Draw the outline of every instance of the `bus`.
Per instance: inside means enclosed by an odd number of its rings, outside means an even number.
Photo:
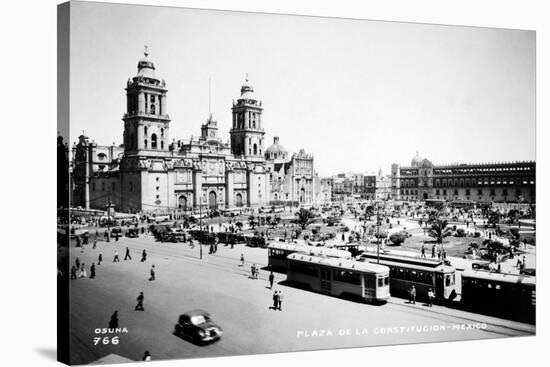
[[[370,303],[384,303],[390,298],[389,273],[389,268],[386,266],[352,260],[314,256],[300,253],[294,253],[287,256],[288,264],[287,281],[305,286],[313,291],[338,297],[357,299]]]
[[[536,309],[536,277],[518,274],[502,273],[479,270],[465,270],[461,276],[462,280],[461,303],[468,309],[474,312],[484,313],[507,318],[522,322],[535,323]]]
[[[337,258],[344,259],[351,259],[352,257],[351,252],[323,247],[316,247],[293,243],[272,243],[267,246],[268,250],[268,265],[271,270],[286,272],[288,268],[287,255],[294,253],[299,253],[311,255]]]
[[[434,293],[436,300],[441,301],[451,300],[456,297],[455,284],[455,269],[450,266],[444,265],[438,260],[416,258],[405,256],[386,254],[380,254],[380,259],[379,264],[388,266],[390,270],[390,288],[392,295],[408,298],[410,289],[414,284],[418,300],[427,300],[427,295],[430,287]],[[376,263],[378,254],[370,252],[365,252],[356,259],[363,261]]]

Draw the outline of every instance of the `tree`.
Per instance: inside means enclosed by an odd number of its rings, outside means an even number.
[[[451,228],[448,228],[448,224],[447,220],[441,219],[435,219],[430,222],[431,224],[430,228],[428,231],[428,235],[436,240],[437,244],[442,244],[444,238],[450,236],[452,232]]]
[[[312,212],[304,208],[302,208],[295,214],[297,217],[297,223],[302,227],[300,228],[305,229],[310,220],[314,217]]]

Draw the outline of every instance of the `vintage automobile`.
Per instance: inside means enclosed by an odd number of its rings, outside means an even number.
[[[197,344],[202,344],[215,341],[221,338],[223,331],[221,327],[213,322],[208,312],[201,310],[193,310],[179,316],[178,322],[175,326],[174,334],[183,338],[188,339]]]

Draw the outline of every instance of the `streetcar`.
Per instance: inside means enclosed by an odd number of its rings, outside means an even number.
[[[474,312],[486,313],[515,320],[524,322],[535,323],[536,309],[536,278],[532,276],[517,274],[491,272],[480,270],[466,270],[461,274],[462,280],[461,303],[468,309]]]
[[[272,243],[267,246],[268,250],[268,264],[270,269],[286,272],[288,267],[287,257],[288,255],[297,252],[317,256],[331,257],[345,259],[351,259],[352,257],[351,252],[329,248],[308,246],[304,244],[286,243]]]
[[[390,267],[390,287],[392,295],[400,297],[409,297],[409,291],[413,285],[415,286],[417,299],[426,300],[430,287],[434,293],[436,300],[441,301],[452,300],[456,297],[455,284],[455,270],[452,266],[443,265],[439,260],[415,258],[404,256],[385,254],[380,254],[379,259],[379,264]],[[365,252],[356,259],[363,261],[367,261],[373,263],[377,262],[378,257],[376,253]]]
[[[390,298],[389,270],[387,266],[338,258],[331,258],[316,256],[300,253],[288,254],[287,282],[304,286],[316,292],[349,299],[355,299],[370,303],[384,303]]]

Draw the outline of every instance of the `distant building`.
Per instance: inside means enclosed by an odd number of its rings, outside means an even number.
[[[391,197],[398,200],[419,200],[436,199],[452,201],[501,202],[515,202],[534,203],[536,198],[536,166],[535,161],[494,163],[464,164],[435,165],[427,159],[421,158],[417,153],[411,162],[411,166],[400,166],[395,163],[391,165]]]

